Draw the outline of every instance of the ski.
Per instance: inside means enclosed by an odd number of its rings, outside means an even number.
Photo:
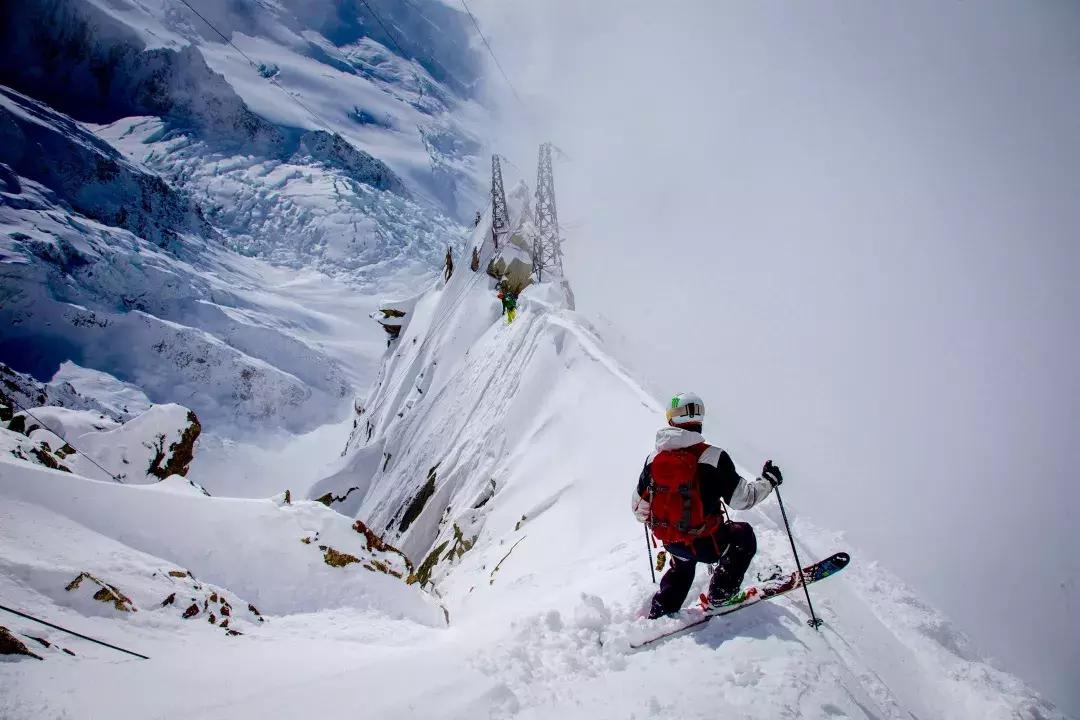
[[[677,627],[671,628],[638,640],[631,640],[630,648],[638,649],[706,624],[713,618],[733,613],[755,604],[790,592],[802,586],[799,571],[794,571],[789,574],[756,586],[744,588],[725,604],[714,608],[707,608],[704,596],[700,598],[699,605],[681,610],[674,619],[680,621]],[[850,563],[849,553],[840,552],[818,562],[803,568],[802,573],[807,585],[817,582],[838,572]]]

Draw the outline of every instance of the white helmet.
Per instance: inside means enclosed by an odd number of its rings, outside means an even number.
[[[675,395],[671,400],[666,412],[667,419],[670,425],[680,427],[686,425],[703,423],[705,408],[703,401],[697,394],[688,392]]]

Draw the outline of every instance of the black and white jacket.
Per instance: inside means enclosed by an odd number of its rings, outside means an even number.
[[[697,479],[706,513],[719,515],[722,511],[721,502],[735,510],[746,510],[763,501],[772,491],[772,484],[762,476],[748,481],[738,473],[731,458],[725,450],[709,445],[699,458]],[[651,464],[656,455],[663,450],[684,448],[707,442],[700,433],[676,427],[670,426],[658,430],[656,438],[656,448],[647,459],[639,477],[633,500],[633,512],[639,521],[646,522],[649,517],[651,474]]]

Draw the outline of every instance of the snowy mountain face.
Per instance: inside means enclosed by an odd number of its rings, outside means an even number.
[[[233,43],[227,45],[204,20],[175,0],[148,3],[44,0],[5,4],[0,11],[0,272],[1,360],[46,382],[66,360],[106,372],[142,388],[155,402],[181,402],[195,410],[212,431],[242,436],[258,426],[302,433],[339,416],[373,369],[378,342],[361,341],[366,363],[342,363],[345,349],[320,347],[325,321],[308,292],[280,284],[277,267],[316,271],[334,277],[363,318],[382,293],[399,293],[435,271],[449,245],[460,254],[465,235],[457,219],[472,216],[484,193],[478,179],[477,105],[469,98],[479,65],[465,40],[461,15],[436,2],[419,2],[404,15],[397,3],[371,3],[379,18],[410,38],[407,56],[375,19],[341,3],[194,3],[194,7]]]

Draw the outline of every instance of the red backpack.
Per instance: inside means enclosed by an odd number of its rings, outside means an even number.
[[[690,544],[699,537],[712,535],[721,525],[723,518],[713,515],[706,515],[697,479],[698,459],[709,446],[703,442],[689,447],[664,450],[656,454],[651,465],[651,484],[650,525],[656,538],[666,544]]]

